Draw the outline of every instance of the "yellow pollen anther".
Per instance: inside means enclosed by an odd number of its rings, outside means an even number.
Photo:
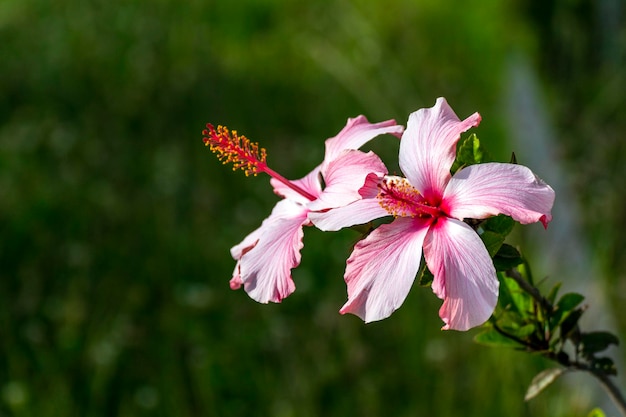
[[[263,148],[259,148],[258,144],[251,141],[243,135],[239,136],[234,129],[231,134],[228,128],[220,125],[216,130],[212,124],[206,124],[207,129],[203,130],[203,139],[205,146],[209,146],[210,150],[215,153],[219,160],[224,164],[233,163],[233,170],[242,169],[246,176],[254,175],[255,176],[266,167],[266,150]]]
[[[429,206],[419,191],[410,184],[405,178],[392,176],[388,176],[383,179],[379,186],[380,191],[377,196],[380,205],[388,212],[395,217],[418,217],[433,216],[437,215],[438,211],[436,207]]]

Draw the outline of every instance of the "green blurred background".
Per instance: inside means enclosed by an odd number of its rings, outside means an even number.
[[[485,348],[472,343],[474,333],[440,332],[439,302],[429,289],[415,288],[402,307],[388,320],[368,325],[337,312],[345,300],[344,263],[357,236],[352,230],[327,235],[307,227],[302,265],[293,273],[298,290],[280,305],[260,305],[227,285],[234,265],[228,251],[267,216],[276,200],[266,177],[247,178],[222,166],[201,142],[204,123],[225,124],[267,147],[269,165],[289,178],[300,178],[323,159],[323,140],[336,134],[348,118],[364,113],[372,122],[393,118],[404,125],[408,114],[444,95],[461,118],[479,110],[484,120],[476,132],[499,160],[508,160],[511,150],[549,183],[557,183],[557,207],[580,207],[565,228],[582,246],[595,274],[582,276],[607,295],[588,298],[590,311],[601,310],[624,336],[626,200],[623,196],[626,171],[626,92],[624,2],[619,0],[322,1],[270,0],[125,0],[0,0],[0,416],[513,416],[584,416],[595,406],[604,404],[604,394],[593,395],[594,380],[578,384],[566,377],[528,404],[521,400],[530,379],[547,364],[523,353]],[[550,154],[523,143],[537,125],[547,126]],[[550,260],[557,269],[550,282],[563,280],[565,290],[578,286],[557,272],[576,255],[566,251]],[[382,139],[371,145],[391,163],[397,155],[391,140]],[[520,126],[515,107],[528,102],[535,113]],[[521,68],[535,90],[511,88]]]

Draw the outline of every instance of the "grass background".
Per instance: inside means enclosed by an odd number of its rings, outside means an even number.
[[[557,203],[583,206],[575,225],[588,245],[600,275],[591,277],[608,293],[607,305],[589,304],[611,312],[624,335],[626,207],[623,191],[626,122],[623,93],[626,89],[624,3],[617,0],[481,1],[390,0],[383,2],[352,0],[310,2],[269,0],[211,1],[137,0],[0,0],[0,416],[377,416],[584,416],[604,398],[591,396],[592,381],[574,385],[565,378],[529,404],[522,401],[526,386],[545,363],[518,352],[494,350],[473,344],[471,332],[440,332],[439,302],[429,289],[414,288],[402,308],[386,321],[365,326],[357,318],[336,313],[345,300],[344,263],[357,236],[349,230],[327,235],[307,228],[302,266],[293,272],[298,291],[280,305],[260,305],[227,287],[234,263],[228,251],[265,218],[276,200],[265,177],[247,178],[220,165],[202,143],[201,132],[206,122],[230,126],[267,148],[270,166],[290,178],[300,178],[323,159],[323,140],[338,133],[348,117],[364,114],[372,121],[394,118],[404,124],[409,113],[444,95],[461,118],[479,110],[484,120],[476,132],[499,160],[508,160],[512,147],[504,107],[512,68],[521,56],[535,73],[554,139],[552,161],[564,169],[576,200]],[[398,150],[381,141],[371,146],[392,162]]]

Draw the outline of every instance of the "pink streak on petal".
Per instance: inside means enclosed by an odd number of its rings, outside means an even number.
[[[236,290],[240,289],[243,284],[243,281],[241,280],[240,271],[240,266],[238,261],[233,272],[233,276],[229,282],[229,285],[232,290]]]
[[[360,196],[365,199],[371,198],[375,198],[379,195],[380,190],[379,186],[384,177],[370,172],[366,178],[365,184],[363,186],[359,191]]]
[[[439,203],[446,185],[450,177],[450,169],[455,158],[456,150],[456,145],[461,133],[480,123],[481,117],[477,112],[461,122],[444,98],[438,98],[433,108],[421,109],[409,115],[407,128],[403,135],[400,143],[399,160],[400,168],[410,182],[431,204],[435,205]]]
[[[339,154],[337,158],[331,161],[323,174],[323,178],[326,186],[323,191],[316,200],[308,204],[308,209],[319,211],[344,206],[361,198],[359,191],[365,184],[368,175],[372,174],[381,177],[387,173],[387,169],[382,161],[377,155],[372,152],[365,153],[357,150],[345,150]]]
[[[396,124],[395,120],[389,120],[373,124],[368,121],[366,117],[361,115],[355,118],[349,118],[346,125],[335,137],[327,139],[325,142],[326,153],[325,151],[324,165],[325,164],[337,158],[340,152],[347,149],[358,149],[365,144],[377,136],[384,134],[391,134],[400,138],[404,129],[403,126]]]
[[[493,312],[497,302],[499,284],[494,266],[483,243],[479,237],[468,225],[455,219],[441,217],[431,228],[424,242],[424,254],[427,265],[434,276],[432,287],[435,294],[445,301],[439,311],[439,315],[445,324],[442,329],[468,330],[485,322]]]
[[[256,246],[264,230],[262,225],[246,236],[243,241],[238,244],[234,246],[230,249],[231,256],[236,260],[239,261],[244,254],[248,252]]]
[[[468,218],[481,219],[503,213],[524,224],[540,221],[546,225],[552,219],[551,212],[555,197],[554,190],[535,175],[529,168],[520,165],[501,163],[487,163],[467,167],[457,172],[446,187],[442,209],[448,212],[450,216],[459,219]]]
[[[428,221],[420,218],[399,218],[388,224],[383,224],[375,230],[365,239],[359,242],[347,262],[347,266],[344,278],[347,284],[348,294],[348,302],[340,309],[341,314],[350,313],[358,316],[366,322],[381,320],[387,317],[400,307],[408,294],[420,266],[422,246],[428,227]]]
[[[319,166],[301,179],[290,181],[313,196],[318,197],[322,191],[322,187],[320,179],[320,170],[321,166]],[[301,204],[308,204],[310,200],[286,185],[273,178],[269,181],[273,187],[276,194],[282,197],[292,200]]]
[[[264,220],[260,228],[251,233],[241,244],[231,248],[231,254],[240,256],[230,286],[242,283],[249,296],[260,303],[279,302],[295,290],[295,285],[291,277],[290,270],[296,267],[300,262],[300,250],[302,249],[303,225],[307,223],[307,209],[300,205],[289,200],[282,200],[276,204],[270,216]],[[253,246],[244,244],[254,241]]]

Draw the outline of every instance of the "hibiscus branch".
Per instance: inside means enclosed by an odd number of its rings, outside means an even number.
[[[543,351],[542,347],[539,346],[533,343],[518,337],[506,331],[499,326],[498,327],[497,321],[494,320],[491,324],[496,331],[503,336],[516,342],[525,347],[530,351]]]
[[[600,383],[606,391],[618,408],[622,415],[626,416],[626,400],[619,389],[609,377],[609,376],[602,372],[598,372],[591,369],[587,370],[598,379]]]
[[[626,400],[620,389],[610,377],[617,374],[613,361],[609,358],[596,355],[613,344],[618,344],[618,338],[609,332],[584,332],[579,329],[578,321],[587,307],[578,305],[583,299],[582,295],[571,293],[563,295],[555,304],[556,292],[546,298],[531,282],[529,264],[523,259],[523,273],[515,268],[506,269],[503,274],[514,281],[518,289],[515,295],[530,297],[529,303],[536,306],[532,311],[519,310],[512,314],[510,308],[504,308],[502,315],[495,314],[490,321],[493,330],[503,337],[516,342],[530,352],[536,353],[559,364],[567,370],[588,372],[596,378],[622,414],[626,417]],[[529,391],[533,393],[527,399],[531,398],[535,395],[562,373],[543,372],[536,377]],[[526,334],[517,334],[516,330],[533,325],[534,331]],[[574,346],[573,357],[565,350],[566,346]],[[505,292],[512,289],[504,283]]]
[[[517,269],[510,269],[505,272],[506,276],[511,278],[527,293],[535,300],[536,300],[545,312],[549,312],[553,310],[554,306],[546,299],[536,287],[532,286],[530,282],[525,279]]]

